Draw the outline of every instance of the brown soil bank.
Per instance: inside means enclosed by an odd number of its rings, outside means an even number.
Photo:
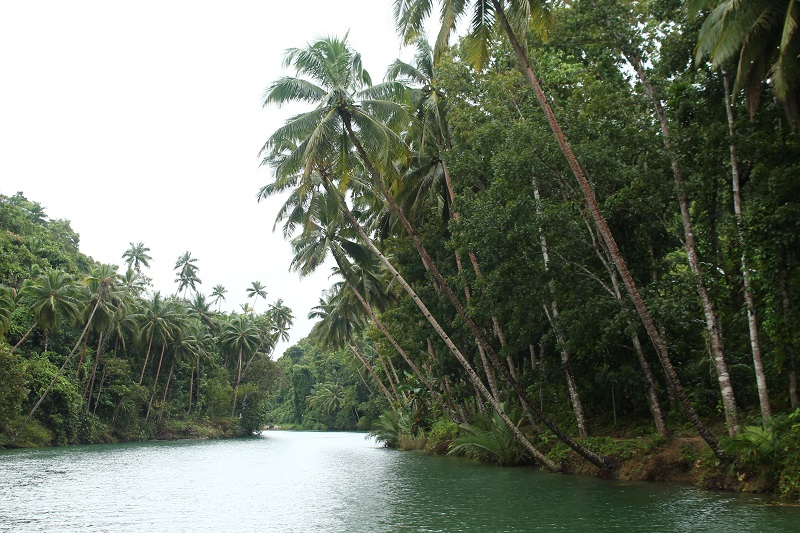
[[[779,496],[779,481],[767,469],[745,465],[721,465],[710,453],[702,439],[698,437],[676,437],[655,442],[636,439],[608,439],[598,452],[612,456],[619,462],[617,468],[605,475],[610,479],[648,481],[686,482],[705,489],[747,493],[775,494]],[[562,459],[565,473],[598,476],[597,470],[594,466],[580,459],[576,454],[568,453]],[[789,493],[787,501],[798,504],[798,495]]]

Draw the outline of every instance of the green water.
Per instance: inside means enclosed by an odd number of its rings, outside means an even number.
[[[29,450],[0,451],[0,531],[106,531],[110,532],[205,531],[349,532],[570,531],[639,531],[800,532],[800,508],[770,505],[770,499],[709,492],[682,485],[617,482],[544,473],[530,468],[496,468],[461,460],[384,449],[354,433],[269,432],[260,437],[239,440],[159,442]]]

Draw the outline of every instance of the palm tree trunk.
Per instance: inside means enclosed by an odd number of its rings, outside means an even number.
[[[734,209],[738,236],[741,249],[741,268],[750,339],[763,425],[765,428],[771,417],[771,411],[759,340],[755,305],[752,292],[750,270],[748,266],[742,209],[741,184],[735,139],[735,129],[732,100],[731,95],[730,78],[727,72],[723,71],[725,94],[725,104],[729,130],[730,156],[732,172],[732,186]]]
[[[140,376],[140,378],[138,384],[141,385],[143,380],[143,378],[149,358],[150,353],[152,345],[154,335],[151,333],[150,339],[148,345],[144,362]]]
[[[344,116],[344,124],[353,143],[362,161],[394,213],[403,225],[427,269],[431,272],[441,288],[450,300],[456,311],[465,322],[474,336],[482,345],[494,367],[512,387],[520,399],[523,407],[530,419],[535,423],[537,419],[547,426],[559,439],[587,460],[599,468],[606,469],[614,466],[609,458],[603,458],[578,443],[557,426],[540,410],[533,404],[524,388],[512,377],[509,370],[502,364],[478,327],[468,315],[430,257],[413,228],[390,193],[352,129],[348,118]],[[414,292],[368,237],[344,203],[342,207],[348,220],[352,223],[367,246],[376,253],[387,268],[401,283],[407,293],[416,295],[412,298],[431,324],[437,323],[434,328],[455,355],[454,350],[458,351],[457,359],[468,366],[474,374],[471,365],[466,361],[438,323]],[[491,406],[503,409],[499,402],[492,400]],[[519,430],[513,424],[512,432]],[[481,381],[480,386],[486,390]]]
[[[240,345],[238,356],[237,373],[237,377],[236,384],[234,390],[234,396],[232,408],[230,417],[233,418],[237,401],[239,385],[241,380],[242,370],[242,348]]]
[[[606,243],[631,299],[657,352],[671,388],[689,419],[700,435],[719,458],[725,458],[717,440],[701,420],[692,406],[672,365],[666,346],[658,332],[609,228],[603,216],[593,190],[568,143],[540,85],[536,75],[507,19],[502,5],[499,0],[491,0],[499,22],[510,41],[522,69],[533,90],[560,147],[581,189],[588,207],[603,238]]]
[[[347,219],[357,231],[364,244],[378,257],[381,262],[400,284],[453,354],[465,369],[472,383],[488,401],[521,443],[526,447],[534,457],[552,471],[559,471],[560,467],[536,449],[514,423],[508,418],[499,402],[497,402],[483,384],[474,370],[433,316],[413,289],[379,250],[365,232],[345,203],[341,201],[340,206]],[[326,186],[332,189],[332,184],[326,180]],[[603,464],[602,459],[598,458],[599,466]]]
[[[18,341],[10,351],[11,354],[22,344],[33,330],[37,324],[38,323],[34,322],[19,341]]]
[[[360,351],[354,345],[347,341],[347,345],[356,357],[375,380],[378,384],[385,397],[387,398],[389,405],[399,405],[399,398],[395,399],[380,379],[375,371]]]
[[[63,373],[68,363],[71,359],[80,345],[82,338],[87,332],[91,324],[92,320],[100,302],[99,298],[92,310],[82,333],[77,342],[50,383],[37,402],[31,410],[23,422],[17,430],[9,445],[13,445],[22,431],[25,427],[30,419],[37,410],[55,383]]]
[[[190,383],[189,400],[189,404],[187,412],[187,414],[191,414],[192,402],[193,389],[194,379],[195,365],[192,365],[192,369],[190,375]]]
[[[657,95],[645,72],[640,58],[637,53],[629,50],[622,51],[636,71],[637,75],[653,105],[660,124],[665,152],[670,159],[674,178],[675,190],[679,205],[684,232],[684,245],[691,271],[695,280],[696,288],[702,307],[711,348],[711,356],[716,368],[729,435],[734,436],[738,431],[738,419],[734,393],[724,353],[723,342],[715,309],[705,284],[703,274],[700,267],[700,263],[689,205],[684,186],[684,179],[677,159],[672,148],[669,123]]]
[[[102,330],[99,336],[98,343],[96,351],[96,356],[93,365],[90,377],[86,384],[84,392],[84,396],[90,400],[92,396],[97,366],[98,364],[102,348],[103,334]],[[89,406],[87,401],[87,403],[87,413]]]
[[[166,345],[166,340],[162,346],[156,373],[153,385],[153,391],[149,402],[148,409],[146,414],[145,421],[149,420],[149,415],[151,411],[152,405],[157,392],[158,379],[159,377]]]

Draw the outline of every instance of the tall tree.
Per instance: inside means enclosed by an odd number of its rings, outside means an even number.
[[[530,31],[545,33],[552,19],[546,2],[538,1],[477,0],[473,2],[456,2],[452,0],[446,0],[442,2],[441,27],[436,45],[437,52],[443,51],[459,21],[472,9],[472,18],[465,45],[474,65],[481,67],[485,65],[489,57],[488,48],[496,26],[504,33],[511,43],[516,59],[533,91],[560,148],[582,192],[588,208],[611,255],[628,293],[656,350],[672,390],[694,427],[718,457],[725,458],[716,438],[701,420],[691,403],[674,368],[666,345],[655,324],[603,215],[593,187],[589,182],[555,115],[526,51],[527,37]],[[395,0],[395,16],[399,33],[408,41],[421,33],[424,23],[430,15],[432,7],[430,0]]]
[[[146,246],[141,242],[135,244],[131,241],[130,248],[125,251],[122,256],[129,268],[133,268],[137,273],[141,271],[141,266],[150,267],[149,263],[153,258],[146,253],[150,251],[150,248]]]

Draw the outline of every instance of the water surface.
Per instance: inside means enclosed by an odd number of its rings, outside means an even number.
[[[0,451],[0,531],[29,532],[58,531],[153,532],[157,531],[398,532],[625,531],[800,532],[800,508],[771,505],[769,499],[704,491],[678,484],[616,482],[546,473],[529,468],[496,468],[456,458],[430,457],[422,453],[388,450],[356,433],[299,432],[269,432],[259,437],[237,440],[156,442],[24,450]]]

